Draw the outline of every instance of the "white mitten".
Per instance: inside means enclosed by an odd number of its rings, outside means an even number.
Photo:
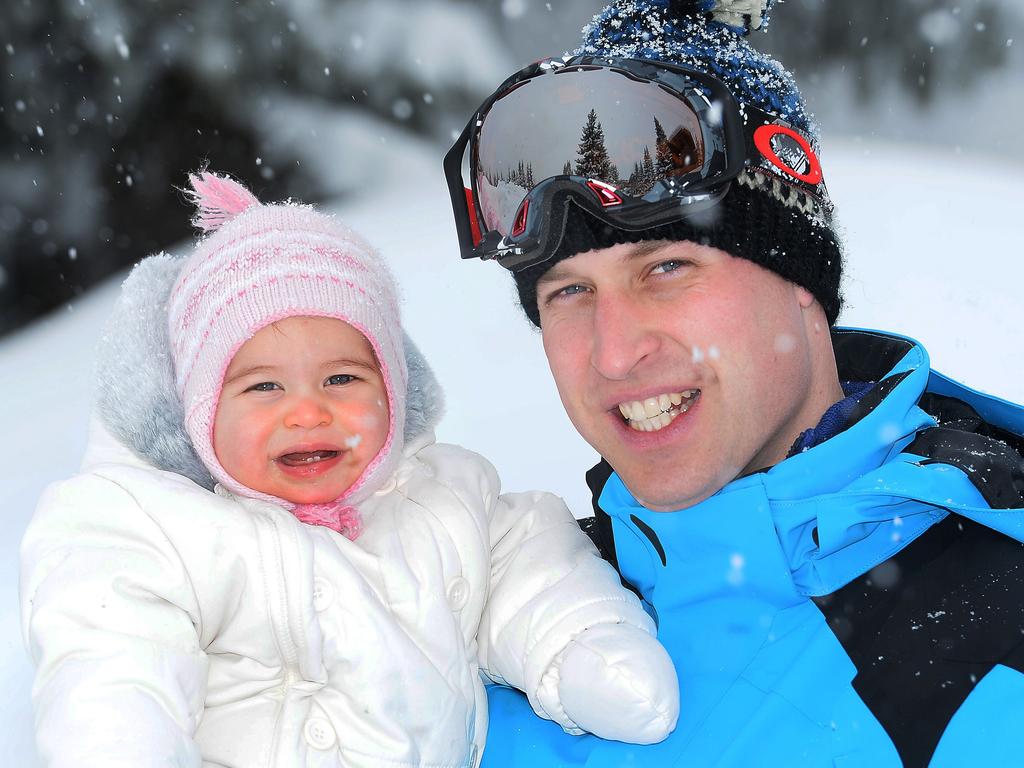
[[[567,646],[558,665],[558,696],[566,717],[584,730],[603,738],[639,744],[657,743],[666,738],[675,727],[679,713],[679,687],[675,669],[667,652],[660,643],[646,632],[629,624],[600,624],[586,629]]]

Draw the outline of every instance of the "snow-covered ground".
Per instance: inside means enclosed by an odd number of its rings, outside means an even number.
[[[1024,259],[1015,243],[1024,201],[1023,167],[1007,167],[950,150],[833,139],[825,144],[824,167],[847,237],[846,307],[840,322],[900,331],[925,343],[937,368],[983,390],[1024,401],[1024,359],[1020,352],[1020,298],[1015,294],[1024,283]],[[507,489],[546,488],[564,495],[579,516],[590,508],[581,474],[596,458],[565,418],[547,370],[538,335],[516,309],[511,279],[495,264],[460,263],[440,167],[440,151],[389,138],[394,174],[365,199],[345,201],[336,211],[387,253],[405,289],[405,326],[425,351],[447,393],[448,411],[440,429],[440,439],[465,444],[488,456],[498,466]],[[39,493],[48,482],[74,473],[84,444],[91,392],[92,347],[118,287],[119,277],[64,310],[0,342],[0,385],[5,438],[0,444],[7,532],[0,543],[0,684],[4,691],[0,712],[0,754],[4,765],[33,766],[30,703],[31,669],[21,645],[17,604],[17,546]],[[320,151],[318,156],[345,159],[344,154]]]

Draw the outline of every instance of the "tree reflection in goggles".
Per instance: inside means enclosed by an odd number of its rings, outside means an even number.
[[[708,161],[704,130],[714,131],[713,121],[702,121],[688,102],[656,83],[636,80],[620,70],[568,67],[549,76],[523,81],[495,100],[483,121],[476,144],[476,195],[485,227],[505,235],[511,231],[520,202],[537,183],[555,176],[579,176],[613,185],[619,193],[642,199],[660,180],[702,173]]]

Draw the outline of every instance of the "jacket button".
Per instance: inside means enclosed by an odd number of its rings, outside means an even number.
[[[469,597],[469,585],[466,579],[458,575],[450,581],[447,588],[447,596],[450,606],[453,611],[459,611],[464,607]]]
[[[315,717],[310,719],[305,723],[304,730],[304,737],[308,744],[313,748],[319,750],[327,750],[334,746],[337,740],[336,733],[328,720],[321,718]]]
[[[335,591],[332,584],[328,581],[320,577],[315,577],[313,583],[313,607],[316,612],[321,612],[328,608],[333,602],[335,595]]]

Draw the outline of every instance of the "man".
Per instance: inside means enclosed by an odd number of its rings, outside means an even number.
[[[837,328],[841,258],[810,120],[789,73],[744,41],[770,4],[621,0],[597,16],[575,58],[540,63],[511,77],[478,111],[445,162],[464,256],[495,258],[512,271],[525,312],[538,327],[562,401],[575,427],[604,459],[586,478],[594,494],[595,517],[585,523],[602,552],[645,601],[679,673],[682,707],[676,731],[661,744],[641,747],[564,734],[507,688],[491,688],[491,723],[484,765],[956,766],[1018,764],[1024,749],[1024,408],[976,393],[930,370],[925,350],[902,336]],[[694,145],[690,155],[666,147],[682,134]]]

